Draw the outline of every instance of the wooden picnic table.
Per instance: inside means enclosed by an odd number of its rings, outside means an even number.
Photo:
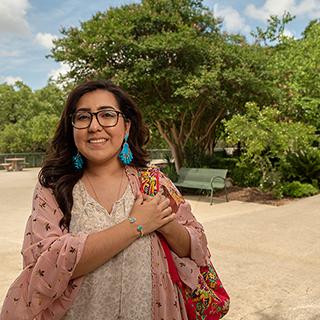
[[[9,168],[13,171],[21,171],[24,167],[26,163],[25,158],[19,158],[15,157],[17,158],[7,158],[4,160],[12,166],[9,167],[8,165],[7,169],[9,172]]]

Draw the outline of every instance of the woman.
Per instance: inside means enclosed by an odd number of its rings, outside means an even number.
[[[155,176],[162,188],[154,197],[141,193],[141,173],[147,164],[144,146],[148,140],[148,131],[135,104],[127,94],[117,86],[108,81],[90,81],[76,87],[70,94],[43,167],[39,174],[39,182],[35,189],[32,214],[28,219],[22,252],[24,270],[10,288],[1,312],[1,319],[144,319],[187,319],[185,306],[180,292],[171,280],[166,259],[159,238],[160,234],[166,239],[183,283],[192,289],[197,286],[199,268],[210,263],[206,239],[202,228],[192,215],[189,204],[185,202],[170,180],[158,171]]]

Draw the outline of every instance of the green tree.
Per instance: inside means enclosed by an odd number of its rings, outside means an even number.
[[[236,116],[226,123],[226,132],[230,143],[242,142],[243,152],[238,166],[244,168],[252,168],[257,169],[263,174],[260,182],[263,187],[272,187],[281,180],[288,181],[295,179],[302,181],[313,182],[319,180],[318,171],[319,150],[313,146],[319,144],[319,138],[316,134],[320,127],[320,98],[319,71],[320,45],[318,40],[320,35],[320,25],[317,20],[311,21],[309,25],[304,32],[302,38],[298,40],[284,35],[285,25],[292,20],[291,14],[284,14],[282,18],[270,17],[269,25],[265,31],[257,28],[255,47],[264,49],[268,60],[265,66],[265,70],[269,77],[269,86],[274,103],[261,102],[257,104],[248,103],[245,114]]]
[[[271,97],[268,86],[262,85],[261,76],[264,64],[260,62],[264,59],[263,48],[255,48],[252,52],[243,37],[223,35],[220,30],[220,20],[215,18],[210,11],[202,5],[202,1],[180,0],[145,0],[140,4],[134,4],[110,9],[106,12],[97,14],[91,19],[82,23],[79,28],[62,29],[63,37],[55,41],[55,46],[52,51],[52,58],[72,66],[67,78],[77,82],[87,78],[111,78],[130,92],[138,102],[149,124],[158,130],[171,149],[177,169],[183,164],[186,146],[190,143],[206,154],[212,154],[221,120],[243,107],[248,95],[252,101],[261,100],[270,101]]]
[[[280,18],[276,15],[271,15],[269,19],[268,18],[268,23],[266,28],[264,31],[261,27],[257,27],[255,31],[251,32],[251,34],[254,38],[256,44],[262,44],[267,46],[271,43],[276,42],[282,42],[285,37],[285,29],[286,25],[290,23],[290,22],[296,18],[288,12],[284,12]]]
[[[192,83],[193,76],[203,74],[209,91],[217,85],[216,73],[209,70],[212,42],[219,41],[218,22],[207,9],[202,6],[201,1],[177,0],[179,1],[165,0],[161,1],[147,0],[139,4],[130,5],[119,8],[113,8],[104,13],[98,13],[90,20],[81,24],[80,28],[62,29],[64,37],[56,41],[52,56],[58,61],[63,61],[73,66],[68,76],[77,81],[90,77],[111,78],[130,92],[140,104],[149,123],[157,128],[164,139],[168,144],[175,158],[178,169],[183,161],[185,144],[199,125],[201,118],[210,104],[207,93],[203,90],[202,95],[198,87],[195,93],[191,94],[186,90],[186,83]],[[222,112],[218,109],[207,114],[208,117],[221,117]]]
[[[301,39],[297,39],[285,37],[281,38],[281,40],[273,49],[269,61],[268,68],[269,72],[273,74],[273,83],[279,95],[279,101],[276,106],[281,111],[283,116],[289,119],[313,125],[319,132],[320,128],[320,46],[319,38],[320,36],[320,23],[314,19],[306,28]]]
[[[49,140],[52,135],[57,123],[63,107],[64,94],[54,83],[50,83],[45,87],[34,92],[27,86],[21,82],[18,82],[14,85],[0,84],[0,127],[1,131],[0,136],[0,152],[22,152],[45,151]]]
[[[49,115],[54,115],[59,116],[62,112],[66,97],[65,91],[58,87],[56,83],[50,81],[46,86],[33,92],[35,101],[34,104],[34,110],[38,110],[38,113],[45,113]]]
[[[34,105],[33,93],[31,89],[26,85],[19,81],[14,85],[0,84],[0,131],[7,124],[14,124],[23,119],[27,119],[34,114],[33,103]]]

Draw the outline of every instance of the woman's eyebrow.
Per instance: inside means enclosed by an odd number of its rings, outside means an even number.
[[[116,110],[116,107],[112,106],[101,106],[96,109],[98,110],[107,109],[111,109]],[[82,106],[76,109],[78,110],[75,111],[91,111],[91,108],[89,107],[83,106],[82,108]]]

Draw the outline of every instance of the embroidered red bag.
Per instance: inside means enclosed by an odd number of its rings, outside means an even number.
[[[189,320],[219,320],[228,312],[230,299],[219,278],[211,262],[208,266],[200,267],[200,273],[198,277],[198,287],[194,290],[191,289],[182,282],[175,264],[168,244],[164,237],[160,233],[158,235],[167,259],[170,276],[173,281],[181,291],[185,304]],[[141,192],[153,196],[160,190],[159,178],[159,170],[156,168],[150,168],[140,172]]]

